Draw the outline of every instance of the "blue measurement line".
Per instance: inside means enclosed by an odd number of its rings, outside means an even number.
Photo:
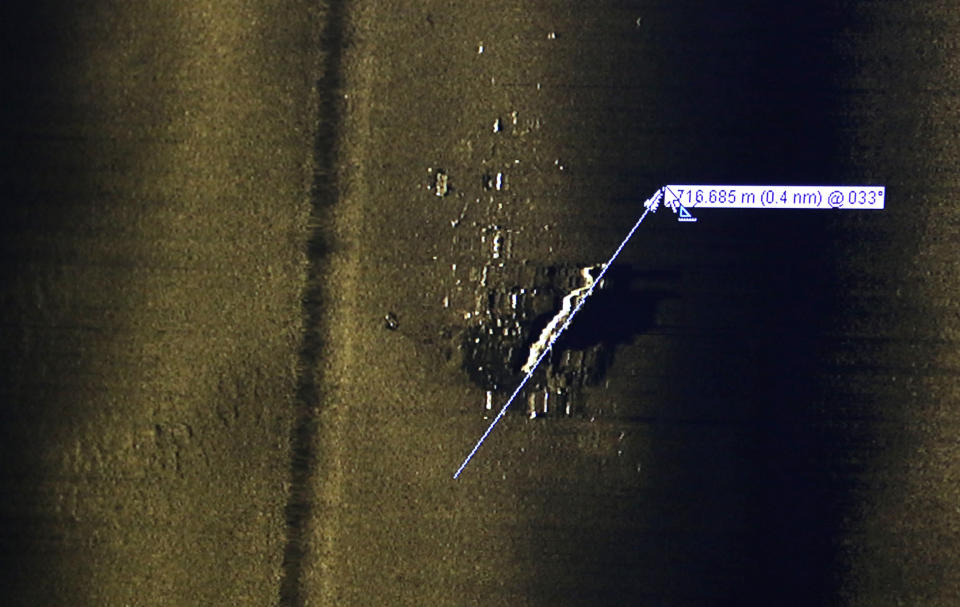
[[[519,384],[505,404],[472,449],[452,478],[457,479],[483,443],[506,412],[509,407],[535,372],[545,357],[550,353],[555,342],[569,326],[575,316],[600,282],[607,271],[639,227],[647,215],[651,211],[655,212],[663,193],[662,187],[645,202],[645,210],[610,258],[603,267],[597,278],[586,293],[577,303],[570,315],[560,329],[550,340],[547,346]]]

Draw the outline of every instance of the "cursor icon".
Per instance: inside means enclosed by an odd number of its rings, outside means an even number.
[[[680,203],[680,195],[668,187],[663,188],[667,191],[667,196],[664,204],[672,210],[674,214],[678,214],[678,222],[696,222],[697,218],[692,216],[688,209]]]

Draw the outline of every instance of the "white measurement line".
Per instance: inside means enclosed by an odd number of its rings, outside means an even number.
[[[656,191],[644,204],[645,210],[610,258],[602,267],[601,271],[586,293],[579,300],[559,330],[554,334],[533,365],[529,369],[518,386],[467,456],[452,478],[457,479],[488,436],[534,373],[540,364],[550,351],[556,341],[570,325],[573,319],[601,281],[604,275],[632,237],[649,212],[656,211],[663,193],[663,188]]]

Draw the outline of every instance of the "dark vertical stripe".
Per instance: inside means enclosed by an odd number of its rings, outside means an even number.
[[[303,339],[299,354],[296,411],[291,433],[290,492],[285,510],[287,528],[278,604],[287,607],[296,607],[305,604],[303,577],[306,559],[312,548],[309,544],[309,527],[313,510],[317,450],[324,447],[318,444],[318,426],[317,413],[322,404],[322,382],[319,367],[326,345],[323,340],[325,311],[323,304],[325,289],[323,278],[332,235],[329,230],[331,209],[338,199],[338,185],[336,175],[338,128],[341,116],[341,58],[344,42],[345,1],[330,1],[326,6],[321,44],[323,55],[322,74],[317,84],[317,115],[318,125],[314,147],[314,174],[311,195],[311,234],[307,243],[308,275],[302,298]]]

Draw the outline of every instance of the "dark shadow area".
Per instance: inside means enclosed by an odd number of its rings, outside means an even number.
[[[818,340],[823,336],[824,320],[837,312],[842,286],[833,279],[835,236],[828,229],[835,216],[788,211],[784,213],[713,213],[697,228],[727,245],[701,251],[729,270],[730,288],[690,295],[697,310],[748,309],[750,320],[729,327],[728,337],[700,347],[710,355],[679,351],[677,356],[704,377],[691,379],[675,374],[661,415],[664,440],[659,442],[652,457],[671,473],[655,480],[666,497],[660,519],[686,527],[676,513],[685,511],[689,529],[718,529],[718,545],[704,546],[696,533],[680,538],[673,548],[691,568],[673,573],[682,576],[698,571],[708,581],[712,570],[725,570],[738,577],[711,581],[700,591],[739,605],[809,605],[833,603],[838,589],[836,550],[849,488],[830,472],[835,459],[844,457],[844,437],[824,432],[830,408],[817,376]],[[670,140],[676,162],[668,171],[675,182],[734,184],[844,184],[851,177],[838,172],[843,96],[836,88],[837,57],[831,40],[844,29],[846,17],[826,2],[799,5],[735,4],[707,11],[679,9],[669,15],[666,30],[681,31],[671,50],[673,86],[679,88],[669,112],[670,122],[694,128]],[[739,426],[732,443],[725,438],[731,434],[676,433],[668,419],[709,421]],[[690,319],[703,327],[724,326],[723,319],[705,311],[702,319]],[[698,575],[684,589],[674,584],[678,595],[697,595]],[[707,461],[717,462],[712,479],[704,479],[702,469]],[[737,563],[736,567],[722,566],[722,560]]]
[[[689,465],[676,469],[676,476],[660,479],[673,495],[681,496],[693,519],[709,520],[709,525],[730,530],[721,535],[740,556],[742,577],[716,584],[729,600],[738,605],[809,605],[834,603],[838,589],[838,548],[849,487],[830,471],[845,454],[845,438],[824,431],[831,407],[817,376],[818,340],[822,338],[826,319],[837,313],[843,286],[833,279],[835,242],[829,214],[729,214],[701,227],[730,239],[731,245],[717,252],[723,264],[733,266],[731,293],[701,293],[697,308],[730,306],[751,310],[751,319],[724,342],[715,343],[714,359],[754,361],[753,385],[741,383],[744,371],[728,364],[704,365],[705,382],[682,382],[665,415],[701,417],[743,424],[736,456],[722,451],[731,445],[705,439],[680,446],[669,440],[654,458],[676,459],[678,446]],[[851,177],[838,171],[842,132],[843,95],[836,88],[837,57],[832,42],[845,26],[845,16],[826,3],[775,6],[758,3],[723,11],[683,13],[682,25],[692,33],[687,52],[677,54],[676,75],[690,87],[674,108],[677,123],[693,122],[697,135],[676,140],[677,150],[703,150],[675,168],[676,179],[701,183],[760,183],[815,184],[845,183]],[[707,457],[730,461],[713,482],[704,482],[698,467]],[[695,554],[703,548],[692,542],[685,548]],[[708,570],[711,563],[695,556],[693,560]],[[743,500],[728,494],[744,491]]]
[[[582,350],[602,343],[610,353],[608,364],[612,364],[616,346],[632,343],[637,337],[654,326],[658,306],[666,300],[676,297],[677,293],[662,283],[676,280],[676,273],[656,272],[643,272],[631,266],[613,265],[603,278],[610,286],[597,289],[580,310],[566,332],[557,341],[555,348],[559,352],[565,349]],[[535,325],[543,326],[550,320],[541,317]],[[659,284],[644,284],[658,277]]]
[[[0,587],[8,604],[38,604],[56,595],[61,556],[55,550],[64,536],[41,510],[44,453],[49,447],[45,440],[62,422],[58,406],[65,388],[56,378],[44,382],[44,373],[64,363],[41,344],[58,334],[55,320],[45,314],[38,299],[44,288],[35,266],[49,262],[52,252],[19,250],[13,243],[27,230],[41,233],[63,220],[54,213],[47,215],[42,206],[50,177],[60,159],[36,151],[41,146],[29,145],[55,121],[64,119],[65,101],[55,97],[55,79],[71,49],[64,2],[10,2],[0,5],[0,83],[4,86],[0,106],[0,334],[3,343],[0,356],[0,552]],[[78,212],[80,204],[73,200],[68,211]],[[81,331],[97,328],[74,327]]]
[[[851,487],[831,470],[858,438],[827,430],[832,399],[818,377],[817,359],[828,318],[840,309],[843,289],[833,268],[836,239],[853,237],[836,228],[836,217],[826,212],[702,212],[699,224],[665,227],[677,234],[675,249],[645,251],[647,267],[675,268],[688,278],[677,294],[689,322],[672,341],[662,374],[635,404],[633,414],[652,430],[651,474],[642,491],[594,507],[612,509],[624,521],[653,521],[653,527],[627,539],[597,533],[562,546],[572,559],[616,563],[589,583],[604,590],[607,604],[627,604],[641,596],[652,605],[819,605],[835,603],[838,586],[838,549]],[[704,7],[703,3],[670,3],[643,16],[643,40],[611,34],[600,57],[585,49],[580,69],[596,81],[591,65],[612,64],[602,73],[618,75],[605,103],[622,109],[636,95],[636,116],[616,115],[621,122],[608,129],[609,154],[639,164],[656,149],[655,160],[638,171],[625,163],[610,166],[611,194],[642,190],[654,165],[666,183],[727,184],[841,184],[858,182],[842,170],[844,92],[838,88],[843,60],[835,41],[852,18],[841,3],[816,2],[799,5],[748,2]],[[626,302],[596,297],[569,338],[575,341],[593,335],[632,334],[644,327],[619,324],[630,317]],[[720,270],[726,279],[697,284]],[[657,90],[653,102],[635,91]]]

